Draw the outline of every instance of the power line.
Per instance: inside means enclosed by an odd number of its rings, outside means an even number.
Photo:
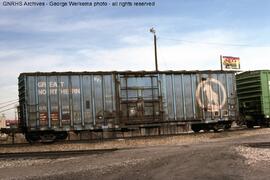
[[[0,113],[1,113],[14,109],[16,109],[16,107],[12,107],[14,108],[10,108],[3,110],[1,110]]]
[[[159,38],[159,39],[163,40],[161,39],[167,40],[181,42],[193,44],[198,44],[213,45],[217,45],[230,46],[245,47],[270,47],[270,45],[259,45],[253,44],[255,45],[247,44],[242,44],[232,43],[228,43],[212,42],[203,42],[188,40],[179,39],[167,38]]]
[[[160,60],[162,60],[160,62],[164,64],[165,68],[169,69],[168,68],[168,64],[166,63],[166,59],[163,54],[163,50],[160,45],[161,44],[157,44],[158,49],[159,47],[159,53],[160,51],[159,55],[161,56]]]
[[[10,103],[6,105],[0,107],[0,109],[2,109],[9,106],[17,104],[19,102],[12,102],[14,103]]]
[[[0,105],[5,104],[16,101],[18,101],[18,99],[13,99],[15,100],[11,100],[4,102],[0,103]]]

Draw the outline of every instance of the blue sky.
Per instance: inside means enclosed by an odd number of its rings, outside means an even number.
[[[219,54],[241,57],[242,70],[269,69],[270,65],[270,15],[270,1],[264,0],[151,0],[156,3],[155,7],[64,7],[4,7],[1,0],[0,9],[0,103],[17,98],[17,78],[21,72],[49,71],[88,71],[131,70],[154,70],[153,35],[148,31],[152,27],[156,28],[158,40],[158,51],[159,69],[164,70],[192,70],[219,69]],[[13,117],[15,113],[11,110],[7,115]]]

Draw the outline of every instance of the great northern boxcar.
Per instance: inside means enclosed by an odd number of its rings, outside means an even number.
[[[249,71],[241,73],[236,75],[237,89],[240,116],[243,121],[247,126],[247,127],[251,128],[256,125],[265,126],[269,126],[270,110],[270,70],[258,70],[256,71]]]
[[[40,72],[32,73],[20,73],[19,80],[20,122],[20,126],[24,133],[28,141],[58,139],[66,139],[68,131],[80,131],[115,130],[147,126],[161,126],[173,123],[190,124],[192,130],[196,132],[202,129],[207,130],[212,129],[216,130],[220,128],[229,128],[232,122],[236,117],[237,104],[236,100],[235,79],[235,73],[230,71],[166,71],[154,72],[138,71],[134,72],[130,71],[125,71],[121,72],[58,72],[44,73]]]

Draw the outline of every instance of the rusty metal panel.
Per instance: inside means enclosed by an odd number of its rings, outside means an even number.
[[[234,118],[235,114],[236,101],[235,84],[235,76],[233,72],[201,72],[199,71],[195,73],[175,73],[177,74],[171,73],[162,74],[161,78],[163,102],[163,106],[165,114],[165,121],[200,121],[209,122],[223,120],[228,120]]]
[[[138,76],[137,74],[129,75],[120,75],[120,104],[121,118],[121,122],[127,124],[150,123],[157,122],[161,120],[160,110],[159,89],[158,79],[158,75],[154,74],[147,74]]]
[[[29,130],[47,130],[51,129],[60,131],[72,129],[76,130],[91,129],[95,127],[107,127],[109,122],[108,119],[114,119],[115,117],[116,108],[115,87],[113,75],[103,74],[99,75],[87,74],[89,75],[73,74],[65,75],[52,73],[52,74],[41,75],[37,74],[25,75],[21,76],[25,79],[26,85],[25,89],[24,101],[19,104],[26,107],[22,125],[23,123]]]

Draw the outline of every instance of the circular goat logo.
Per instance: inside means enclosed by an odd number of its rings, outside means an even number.
[[[226,95],[226,91],[222,83],[219,81],[215,79],[211,78],[208,79],[203,81],[198,84],[196,91],[196,98],[198,103],[201,108],[205,109],[210,112],[214,112],[220,110],[225,105],[227,97]],[[218,91],[214,91],[212,87],[213,83],[214,84],[218,85],[220,90]]]

